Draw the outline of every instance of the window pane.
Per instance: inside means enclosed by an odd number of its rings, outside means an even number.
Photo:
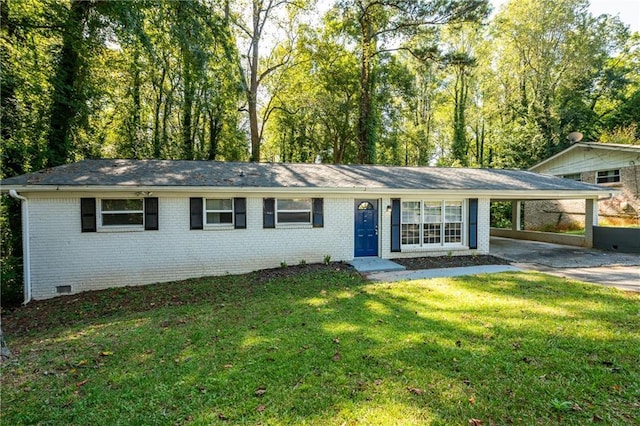
[[[102,207],[102,211],[143,211],[143,199],[101,199]]]
[[[217,212],[213,213],[211,212],[207,212],[206,217],[206,224],[232,224],[232,213],[224,213]]]
[[[441,213],[442,207],[440,202],[424,202],[424,223],[441,223]]]
[[[416,224],[420,224],[420,202],[402,202],[402,223],[407,224],[411,223]]]
[[[311,199],[277,199],[277,206],[278,210],[311,210]]]
[[[374,209],[373,205],[370,202],[364,201],[358,205],[358,210],[372,210]]]
[[[285,212],[279,211],[277,215],[277,219],[278,223],[311,223],[311,212]]]
[[[207,199],[206,202],[206,210],[226,210],[231,211],[232,209],[232,200],[230,199]]]
[[[445,202],[445,222],[462,222],[462,202]]]
[[[462,223],[446,223],[445,226],[445,243],[462,243]]]
[[[114,214],[108,213],[102,213],[102,223],[104,226],[121,225],[143,225],[143,213],[119,213]]]
[[[599,183],[608,183],[619,182],[620,180],[620,175],[619,170],[607,170],[609,171],[605,171],[597,172],[597,178],[596,182]]]
[[[411,245],[416,245],[420,244],[420,224],[403,224],[401,228],[402,234],[402,244]]]
[[[429,224],[424,224],[424,244],[441,244],[441,223],[431,223]]]

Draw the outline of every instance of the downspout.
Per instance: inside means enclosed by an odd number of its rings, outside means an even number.
[[[23,304],[25,305],[31,301],[31,284],[30,251],[30,244],[29,246],[30,239],[29,230],[28,199],[25,197],[20,195],[14,190],[9,190],[9,195],[13,198],[21,201],[22,227],[23,251],[23,267],[24,289],[24,300]]]

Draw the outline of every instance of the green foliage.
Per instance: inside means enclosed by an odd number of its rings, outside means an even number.
[[[3,307],[17,305],[23,301],[23,275],[21,266],[22,260],[22,248],[21,233],[17,232],[20,228],[20,203],[6,195],[0,195],[0,301]]]

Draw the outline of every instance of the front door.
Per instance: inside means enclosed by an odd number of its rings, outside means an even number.
[[[355,250],[354,257],[378,256],[378,200],[355,200]]]

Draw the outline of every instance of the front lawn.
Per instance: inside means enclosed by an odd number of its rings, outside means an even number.
[[[170,284],[112,290],[40,302],[3,316],[3,329],[15,359],[2,364],[2,424],[150,425],[155,424],[412,424],[455,425],[640,424],[640,295],[537,274],[508,273],[451,279],[437,279],[389,284],[371,283],[334,264],[332,268],[309,268],[297,275],[262,278],[257,274],[202,279]]]

